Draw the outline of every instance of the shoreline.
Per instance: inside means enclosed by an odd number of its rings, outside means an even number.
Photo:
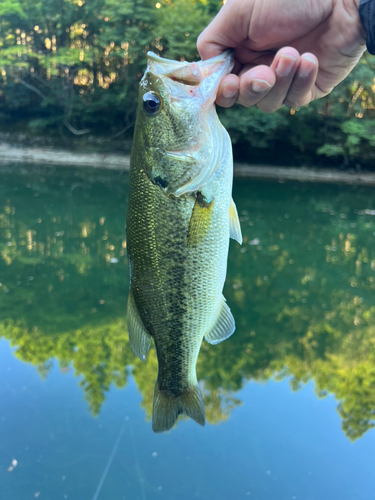
[[[7,164],[39,164],[45,166],[76,167],[80,166],[106,170],[130,171],[130,155],[97,153],[79,153],[51,148],[40,148],[12,146],[8,144],[0,144],[0,165]],[[234,163],[234,177],[238,178],[271,179],[280,181],[295,180],[302,182],[335,183],[340,183],[362,185],[375,185],[375,173],[370,173],[343,171],[335,169],[318,169],[314,168],[261,165],[251,165],[243,163]]]
[[[45,147],[26,147],[14,146],[4,143],[0,145],[0,165],[12,163],[40,164],[46,166],[58,166],[65,167],[80,166],[113,170],[129,170],[130,164],[130,156],[128,155],[97,153],[76,153],[71,151]]]

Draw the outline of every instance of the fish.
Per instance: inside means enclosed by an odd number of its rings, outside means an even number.
[[[130,283],[126,315],[130,346],[134,354],[144,361],[153,339],[158,361],[158,373],[154,391],[152,428],[155,433],[171,430],[182,413],[201,425],[206,425],[203,400],[196,374],[196,363],[203,339],[214,345],[228,338],[235,330],[234,319],[222,293],[226,277],[229,242],[230,237],[242,244],[242,235],[236,207],[232,197],[233,163],[230,137],[218,118],[214,104],[219,84],[223,77],[231,71],[234,61],[232,53],[228,51],[207,61],[192,62],[168,60],[148,51],[147,68],[140,82],[138,103],[130,163],[130,183],[126,228]]]

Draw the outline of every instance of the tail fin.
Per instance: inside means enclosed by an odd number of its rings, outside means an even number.
[[[188,389],[180,396],[168,396],[161,392],[157,380],[155,387],[153,408],[152,427],[153,431],[157,433],[169,430],[173,427],[180,414],[186,415],[202,426],[205,426],[205,414],[201,391],[197,382],[195,386]]]

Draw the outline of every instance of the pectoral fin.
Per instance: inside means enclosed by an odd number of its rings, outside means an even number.
[[[234,239],[235,240],[240,244],[242,244],[242,235],[239,218],[238,215],[235,203],[232,198],[231,200],[229,214],[229,220],[230,238]]]
[[[222,296],[222,300],[219,309],[216,321],[209,333],[205,335],[205,339],[208,343],[213,344],[217,344],[223,341],[233,334],[235,330],[235,322],[230,309],[226,303],[224,296]]]
[[[189,246],[195,246],[202,242],[208,233],[211,221],[214,200],[208,203],[205,200],[202,194],[198,191],[196,198],[195,204],[193,208],[188,231],[187,241]]]
[[[126,315],[127,317],[127,323],[130,345],[133,353],[143,361],[147,360],[146,359],[146,355],[150,347],[151,343],[151,337],[145,329],[137,309],[131,291],[128,298],[127,311]]]

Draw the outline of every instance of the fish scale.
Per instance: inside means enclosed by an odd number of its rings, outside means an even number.
[[[195,370],[197,358],[203,338],[214,344],[234,333],[234,321],[222,293],[225,278],[230,233],[240,239],[238,216],[231,202],[233,168],[230,141],[227,133],[218,119],[213,104],[219,81],[231,68],[230,54],[206,62],[194,63],[207,72],[206,78],[214,78],[215,84],[207,96],[198,92],[192,98],[189,86],[178,80],[174,73],[163,74],[163,67],[180,69],[184,65],[184,77],[189,74],[188,63],[168,61],[151,54],[147,71],[140,85],[140,94],[131,159],[129,200],[127,220],[127,244],[130,273],[130,287],[127,316],[130,344],[135,354],[144,360],[152,338],[155,344],[158,361],[158,375],[155,387],[153,415],[153,431],[158,432],[171,429],[182,412],[204,426],[204,408]],[[163,101],[153,117],[144,111],[144,101],[151,92],[156,92],[159,99]],[[213,172],[209,179],[197,189],[189,190],[200,170],[208,168]],[[181,159],[168,156],[167,150],[178,145],[183,147]],[[182,194],[178,196],[167,190],[174,182]],[[219,151],[211,151],[211,144],[216,138]],[[220,158],[216,165],[209,164],[212,158]],[[194,135],[191,124],[198,123]]]

